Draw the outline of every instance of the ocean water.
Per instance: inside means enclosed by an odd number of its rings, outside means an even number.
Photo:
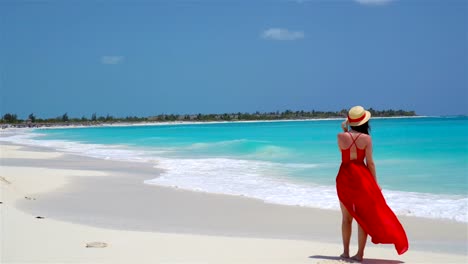
[[[62,151],[97,158],[152,163],[155,167],[165,169],[161,175],[141,183],[176,187],[189,190],[252,197],[272,203],[340,210],[335,188],[335,179],[340,163],[340,153],[336,143],[336,134],[340,132],[340,120],[315,120],[311,121],[214,123],[204,124],[182,124],[143,126],[125,126],[53,129],[37,129],[0,138],[0,140],[32,145],[46,146]],[[467,137],[468,117],[424,117],[420,118],[400,118],[374,119],[370,121],[378,179],[388,203],[397,215],[408,215],[432,218],[441,218],[464,222],[468,222],[468,141]]]

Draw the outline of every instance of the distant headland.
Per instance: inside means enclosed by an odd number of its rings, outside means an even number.
[[[301,120],[318,119],[345,118],[348,110],[344,109],[339,111],[303,111],[294,111],[290,110],[270,112],[240,113],[204,114],[161,114],[153,116],[143,117],[134,116],[116,117],[108,114],[104,116],[93,113],[90,117],[82,116],[81,118],[73,117],[69,117],[67,113],[53,118],[42,118],[37,116],[32,112],[27,119],[21,119],[15,114],[11,113],[7,113],[1,116],[0,123],[2,128],[13,127],[38,127],[73,126],[95,126],[111,124],[128,123],[136,124],[141,123],[178,122],[215,122],[238,121],[264,121],[287,120]],[[373,117],[406,117],[417,116],[416,111],[398,110],[376,110],[370,107],[369,110]]]

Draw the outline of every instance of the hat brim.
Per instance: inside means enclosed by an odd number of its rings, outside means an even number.
[[[351,126],[359,126],[367,122],[368,122],[371,117],[371,113],[369,111],[365,111],[365,118],[362,120],[358,122],[349,122],[349,118],[348,120],[348,124]]]

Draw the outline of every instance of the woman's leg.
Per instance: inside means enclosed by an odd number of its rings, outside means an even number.
[[[342,213],[342,232],[343,248],[343,252],[341,256],[345,258],[349,258],[349,249],[350,241],[352,230],[352,224],[353,218],[348,211],[344,205],[340,202],[340,205]]]
[[[367,233],[362,229],[360,225],[358,225],[358,251],[356,255],[352,257],[352,258],[356,260],[361,261],[363,260],[364,252],[365,247],[367,238]]]

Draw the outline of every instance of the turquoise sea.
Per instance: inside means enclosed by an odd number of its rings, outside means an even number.
[[[23,144],[46,146],[66,152],[99,158],[153,163],[155,167],[165,169],[161,175],[141,183],[169,186],[198,191],[253,197],[272,203],[334,209],[339,208],[335,190],[335,179],[340,163],[340,153],[336,143],[336,134],[340,132],[340,120],[315,120],[310,121],[254,122],[207,123],[203,124],[173,124],[142,126],[121,126],[53,129],[37,129],[32,132],[22,133],[0,139]],[[468,132],[468,117],[423,117],[419,118],[375,118],[370,121],[378,179],[388,203],[398,215],[411,215],[432,218],[441,218],[468,222]]]

